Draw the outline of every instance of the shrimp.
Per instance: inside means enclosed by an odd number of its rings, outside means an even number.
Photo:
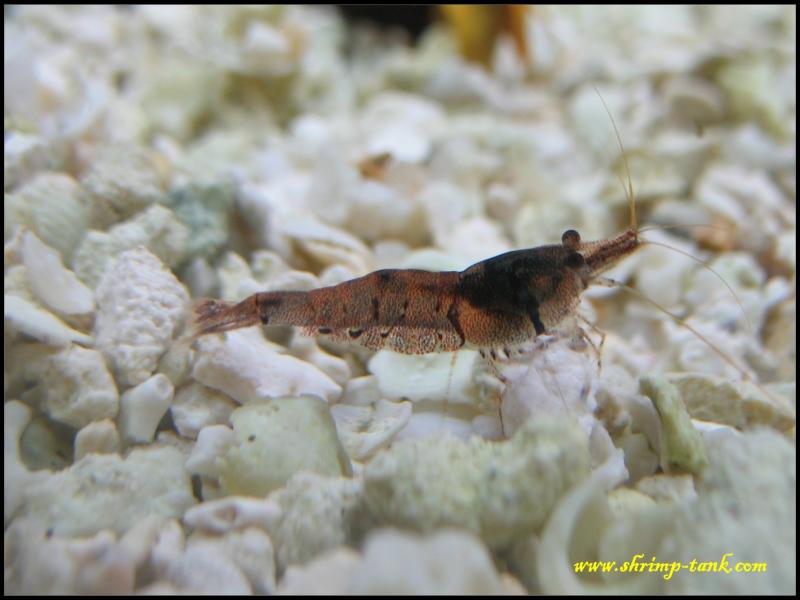
[[[308,291],[277,291],[256,293],[236,304],[215,300],[203,300],[195,309],[195,336],[221,332],[259,324],[300,326],[307,335],[327,336],[335,341],[353,341],[373,350],[386,349],[408,354],[447,352],[468,348],[493,353],[502,348],[508,355],[511,348],[549,332],[574,313],[583,291],[605,271],[636,250],[641,245],[636,228],[608,239],[583,242],[576,230],[564,231],[560,243],[513,251],[479,262],[462,271],[431,272],[418,270],[384,269],[336,285]]]

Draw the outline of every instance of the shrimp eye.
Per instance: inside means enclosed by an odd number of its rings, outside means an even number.
[[[580,242],[580,235],[577,231],[573,230],[566,230],[562,235],[562,244],[566,247],[572,249],[576,249]]]
[[[585,264],[585,260],[582,254],[578,252],[571,252],[565,259],[564,264],[568,267],[573,269],[577,269],[581,267]]]

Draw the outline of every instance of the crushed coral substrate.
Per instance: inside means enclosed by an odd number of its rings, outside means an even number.
[[[511,593],[793,593],[796,589],[796,7],[537,7],[514,16],[526,39],[525,55],[503,34],[485,67],[464,60],[453,30],[439,20],[412,46],[399,33],[346,22],[335,9],[319,7],[29,7],[4,10],[4,592],[9,593]],[[602,286],[585,292],[578,314],[520,356],[493,369],[473,350],[413,357],[306,337],[288,327],[253,327],[191,340],[186,334],[193,300],[210,297],[236,301],[263,290],[311,290],[386,268],[458,270],[507,250],[559,243],[564,230],[576,229],[585,241],[617,235],[631,225],[628,182],[635,192],[636,217],[650,243],[607,273],[640,293]]]

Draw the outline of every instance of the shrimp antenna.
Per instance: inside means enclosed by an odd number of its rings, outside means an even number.
[[[638,233],[643,233],[649,231],[658,230],[690,228],[703,228],[714,229],[727,232],[730,232],[734,229],[721,225],[705,224],[699,223],[701,224],[666,224],[662,225],[658,224],[648,225],[640,229]]]
[[[631,293],[651,304],[670,317],[678,324],[691,332],[729,365],[735,369],[744,379],[753,385],[776,405],[788,410],[794,415],[795,408],[782,397],[771,392],[754,379],[748,371],[739,365],[727,354],[683,319],[670,311],[635,288],[611,278],[602,277],[595,280],[599,284],[622,289]]]
[[[623,289],[644,300],[657,308],[665,314],[669,316],[677,323],[691,332],[701,340],[728,364],[734,368],[745,380],[752,381],[752,378],[749,372],[739,365],[726,353],[719,348],[682,318],[667,309],[659,303],[644,294],[635,288],[626,284],[610,278],[602,277],[596,280],[597,283],[611,287],[615,287]]]
[[[635,196],[626,152],[624,148],[623,142],[614,118],[602,95],[596,85],[592,85],[610,119],[619,146],[627,180],[627,186],[619,175],[617,175],[623,187],[627,199],[629,203],[630,213],[630,227],[631,231],[638,231],[638,227],[635,208]]]
[[[720,274],[705,261],[689,253],[667,244],[648,240],[643,240],[643,244],[659,246],[669,249],[693,260],[709,271],[718,278],[731,294],[741,311],[748,329],[748,333],[753,336],[753,327],[738,296],[732,288]]]

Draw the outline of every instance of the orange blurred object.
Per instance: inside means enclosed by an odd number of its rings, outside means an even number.
[[[498,37],[504,32],[511,35],[518,53],[523,60],[527,62],[527,47],[525,31],[525,21],[532,9],[531,5],[441,5],[440,10],[453,29],[459,44],[459,49],[463,56],[469,60],[489,66]]]

